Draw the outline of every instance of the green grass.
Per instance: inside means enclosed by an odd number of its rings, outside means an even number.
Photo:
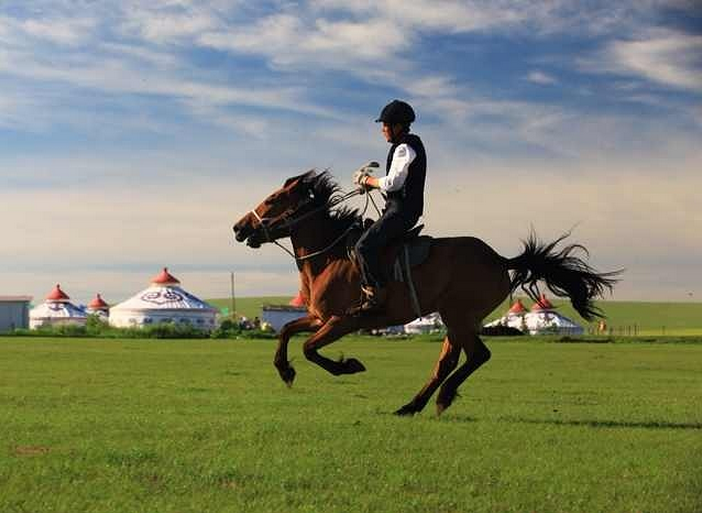
[[[389,413],[416,394],[430,370],[441,346],[434,342],[349,337],[325,350],[326,354],[356,356],[367,365],[369,372],[335,379],[301,357],[298,338],[290,345],[299,377],[291,390],[283,386],[271,364],[274,341],[182,341],[0,338],[0,512],[13,512],[343,512],[464,512],[468,511],[699,512],[702,501],[702,381],[702,345],[699,338],[680,343],[553,344],[548,339],[488,340],[494,358],[462,387],[462,398],[439,419],[430,407],[416,418],[397,418]]]
[[[607,323],[615,335],[627,335],[627,327],[633,336],[633,327],[637,325],[637,334],[642,335],[702,335],[702,303],[682,302],[635,302],[613,301],[598,301],[597,304],[607,316]],[[237,312],[250,318],[261,315],[261,305],[266,304],[287,304],[291,296],[276,296],[278,297],[236,298]],[[568,301],[550,298],[562,314],[586,326],[586,322],[578,316]],[[506,312],[510,305],[506,300],[485,320],[488,322],[501,316]],[[221,308],[230,306],[230,299],[213,299],[207,301]],[[532,300],[523,299],[528,308],[532,305]]]
[[[236,298],[235,305],[237,315],[246,317],[252,319],[257,316],[261,317],[261,309],[264,304],[286,305],[291,300],[292,296],[267,296],[265,297],[252,297]],[[207,302],[220,309],[225,308],[231,310],[231,299],[208,299]]]

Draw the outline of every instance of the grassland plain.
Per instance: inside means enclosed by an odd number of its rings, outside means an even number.
[[[297,355],[298,378],[292,390],[283,386],[271,364],[275,342],[262,340],[186,341],[0,338],[0,510],[4,512],[356,512],[702,512],[702,344],[700,339],[687,339],[688,343],[555,344],[546,339],[519,340],[487,339],[494,358],[464,385],[461,399],[439,419],[431,408],[415,418],[397,418],[389,413],[414,395],[429,373],[440,347],[435,341],[349,337],[325,350],[330,355],[343,353],[361,358],[369,372],[335,379]],[[301,354],[297,338],[290,354]]]
[[[607,323],[615,335],[634,334],[633,327],[636,326],[637,334],[650,336],[673,335],[702,335],[702,303],[690,302],[636,302],[614,301],[597,301],[596,303],[607,316]],[[262,304],[286,304],[290,297],[275,296],[277,297],[237,298],[237,312],[250,318],[261,315]],[[580,323],[585,323],[574,310],[568,301],[554,299],[553,303],[562,314],[575,320]],[[506,300],[490,315],[486,318],[486,323],[505,314],[510,305]],[[207,300],[221,308],[229,308],[231,301],[227,299]],[[528,308],[532,301],[523,298]]]

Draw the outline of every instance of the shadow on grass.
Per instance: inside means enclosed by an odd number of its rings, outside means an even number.
[[[651,421],[642,422],[630,421],[598,420],[571,420],[549,419],[530,419],[510,417],[500,419],[506,421],[533,424],[545,424],[569,426],[583,426],[595,428],[632,428],[655,429],[672,429],[695,430],[702,430],[702,423],[698,422],[683,422]]]

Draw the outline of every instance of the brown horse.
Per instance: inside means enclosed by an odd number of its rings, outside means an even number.
[[[511,259],[502,257],[481,240],[471,237],[433,238],[428,258],[412,272],[422,315],[438,311],[448,330],[440,354],[430,379],[414,398],[395,412],[401,415],[411,415],[421,411],[437,388],[441,387],[436,401],[439,414],[452,403],[462,382],[491,357],[491,353],[478,336],[482,321],[519,285],[532,297],[538,297],[536,282],[541,279],[556,296],[569,297],[575,309],[587,320],[602,316],[592,301],[615,284],[614,273],[597,273],[572,252],[585,247],[573,244],[557,252],[554,248],[565,236],[547,244],[540,243],[533,234],[526,240],[523,254]],[[304,356],[334,375],[358,373],[366,369],[356,358],[331,360],[317,351],[347,334],[362,329],[371,329],[407,323],[417,316],[406,284],[394,281],[389,282],[387,307],[384,314],[375,316],[349,316],[347,311],[360,302],[360,274],[348,257],[343,239],[350,229],[360,221],[358,211],[343,208],[331,209],[340,200],[339,189],[327,172],[317,174],[314,170],[292,178],[234,225],[235,239],[257,249],[263,244],[290,236],[301,280],[301,289],[308,311],[307,316],[286,324],[280,332],[274,364],[285,383],[291,387],[296,373],[288,361],[287,346],[292,334],[305,331],[314,333],[304,344]],[[456,369],[462,349],[468,360]],[[510,280],[509,270],[515,271]]]

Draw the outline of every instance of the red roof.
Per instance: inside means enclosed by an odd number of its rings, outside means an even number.
[[[89,308],[98,310],[103,309],[108,309],[109,305],[104,301],[99,293],[96,296],[88,305]]]
[[[62,291],[59,284],[57,284],[50,294],[46,296],[46,300],[57,301],[66,301],[71,299],[66,293]]]
[[[169,273],[167,267],[164,267],[162,271],[156,276],[151,280],[152,283],[161,285],[172,284],[178,284],[181,282]]]
[[[509,313],[514,314],[518,314],[523,313],[527,311],[521,300],[522,299],[517,299],[517,301],[513,304],[509,310]]]
[[[531,310],[533,311],[546,310],[550,310],[555,309],[553,305],[546,297],[544,293],[542,293],[539,298],[537,302],[532,306]]]
[[[297,307],[305,306],[305,302],[301,292],[298,292],[298,293],[295,297],[290,300],[288,304],[291,306],[299,306]]]

